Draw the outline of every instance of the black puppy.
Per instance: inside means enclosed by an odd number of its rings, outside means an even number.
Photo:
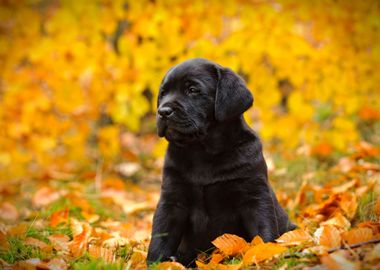
[[[253,98],[242,79],[229,69],[204,59],[190,59],[170,69],[161,83],[158,101],[157,123],[159,136],[164,136],[169,142],[165,160],[161,196],[154,216],[152,238],[148,253],[148,263],[175,258],[184,265],[191,264],[199,252],[206,251],[212,247],[211,241],[224,233],[236,234],[250,242],[255,235],[259,235],[266,241],[272,241],[285,232],[296,227],[289,222],[287,215],[278,202],[267,180],[267,167],[263,157],[261,143],[258,137],[247,125],[241,114],[253,104]]]

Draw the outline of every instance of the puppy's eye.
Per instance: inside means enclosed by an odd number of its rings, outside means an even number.
[[[187,92],[189,93],[187,94],[195,94],[199,93],[199,90],[196,88],[192,86],[190,87],[189,87]]]

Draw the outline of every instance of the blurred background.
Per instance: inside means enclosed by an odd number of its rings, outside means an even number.
[[[255,98],[254,106],[244,115],[263,140],[266,151],[280,155],[313,155],[325,160],[346,151],[362,140],[378,145],[380,141],[380,2],[376,0],[360,1],[336,1],[330,0],[308,1],[291,0],[189,1],[184,0],[118,1],[90,1],[0,0],[0,180],[65,178],[69,175],[83,173],[82,177],[92,178],[100,172],[118,173],[131,178],[136,172],[143,169],[159,171],[167,142],[157,138],[155,127],[156,98],[161,78],[171,66],[192,57],[204,57],[229,67],[244,77]]]

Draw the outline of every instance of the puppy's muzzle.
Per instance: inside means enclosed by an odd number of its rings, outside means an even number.
[[[168,118],[173,115],[174,111],[171,107],[167,106],[163,106],[165,107],[160,107],[158,110],[158,116],[161,118]]]

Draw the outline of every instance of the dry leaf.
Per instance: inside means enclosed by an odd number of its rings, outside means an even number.
[[[0,206],[0,219],[6,220],[9,221],[14,221],[18,219],[19,218],[19,214],[16,207],[12,204],[8,202],[3,202]]]
[[[69,244],[70,239],[67,235],[59,234],[56,234],[48,236],[49,241],[51,242],[52,246],[55,250],[64,252],[64,253],[68,252],[69,248],[68,246]]]
[[[314,234],[317,244],[330,248],[336,248],[341,246],[341,236],[339,231],[335,226],[331,225],[324,225],[317,229]]]
[[[212,240],[212,244],[218,248],[221,252],[227,256],[234,255],[235,255],[243,251],[248,247],[248,243],[242,238],[238,236],[230,234],[222,234],[224,235],[220,236],[213,241]]]
[[[181,264],[177,262],[163,262],[159,264],[158,264],[155,269],[160,270],[185,270],[186,268]]]
[[[251,245],[255,245],[262,244],[264,243],[263,239],[258,235],[257,235],[252,239],[251,244]]]
[[[248,249],[244,255],[243,257],[243,261],[245,265],[253,264],[254,263],[256,264],[262,261],[273,258],[276,255],[282,253],[288,249],[278,244],[272,243],[262,243],[264,244],[259,244]]]
[[[359,270],[361,266],[356,263],[350,261],[344,256],[345,252],[338,251],[340,252],[335,252],[331,254],[324,256],[321,257],[321,261],[324,266],[329,270]]]
[[[40,207],[45,206],[55,201],[60,198],[62,194],[58,191],[49,187],[43,187],[37,191],[34,195],[32,199],[32,202],[35,207]]]
[[[106,247],[103,247],[95,245],[90,244],[88,248],[88,251],[91,256],[95,258],[101,258],[105,261],[109,263],[111,263],[115,262],[116,258],[116,256],[115,249]]]
[[[82,231],[81,233],[74,236],[72,241],[69,244],[69,249],[73,256],[78,257],[84,254],[84,253],[87,249],[88,242],[91,235],[92,229],[90,225],[86,223],[82,223]]]
[[[305,231],[301,229],[295,229],[297,230],[290,231],[286,233],[285,233],[277,239],[276,238],[276,242],[286,246],[296,245],[300,245],[304,243],[312,240],[311,236]]]
[[[27,237],[24,242],[27,246],[28,245],[32,246],[37,247],[46,252],[48,252],[52,250],[52,247],[46,243],[38,239],[30,237]]]
[[[374,209],[375,214],[379,216],[380,216],[380,196],[378,196]]]
[[[52,214],[50,218],[50,225],[51,227],[55,227],[60,224],[62,223],[65,224],[68,222],[69,214],[69,209],[63,209],[65,210],[60,210],[53,213]]]
[[[333,225],[337,227],[342,229],[347,230],[350,228],[351,224],[347,218],[343,216],[340,212],[336,212],[333,217],[321,223],[321,225]]]
[[[342,240],[343,240],[349,245],[356,244],[362,242],[368,241],[374,238],[374,236],[372,230],[369,228],[361,227],[363,228],[356,228],[352,229],[349,231],[342,233]]]

